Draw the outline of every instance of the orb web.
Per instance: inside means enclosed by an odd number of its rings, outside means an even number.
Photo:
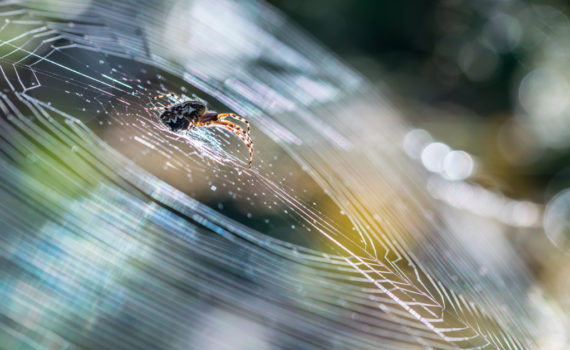
[[[308,37],[274,9],[259,1],[168,1],[160,5],[150,0],[120,3],[108,1],[80,2],[64,0],[43,2],[6,2],[1,5],[0,49],[1,54],[0,145],[2,256],[5,264],[0,309],[3,342],[37,347],[63,345],[106,348],[212,348],[221,340],[248,348],[405,348],[524,349],[536,347],[537,328],[527,294],[533,279],[512,249],[489,250],[484,257],[472,255],[468,240],[447,229],[449,221],[427,194],[424,172],[406,158],[400,144],[408,129],[394,109],[369,83]],[[222,130],[197,128],[187,133],[169,131],[152,108],[176,102],[152,99],[163,92],[204,99],[217,112],[234,112],[250,120],[255,147],[254,167],[247,169],[248,150],[236,136]],[[482,231],[478,239],[495,243],[495,237]]]

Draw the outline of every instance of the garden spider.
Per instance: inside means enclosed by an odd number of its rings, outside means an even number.
[[[164,107],[155,107],[150,110],[163,110],[160,116],[161,121],[173,131],[184,129],[188,132],[191,128],[198,127],[217,127],[224,128],[236,134],[245,143],[249,150],[249,166],[251,169],[253,157],[253,143],[250,136],[250,124],[246,119],[232,113],[227,113],[219,114],[214,111],[209,111],[205,102],[196,99],[192,100],[185,100],[173,93],[169,93],[154,97],[155,100],[164,97],[173,97],[177,99],[177,103]],[[232,122],[222,119],[233,118],[244,122],[247,126],[247,133],[243,128]]]

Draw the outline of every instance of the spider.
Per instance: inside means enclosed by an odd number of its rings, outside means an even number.
[[[177,131],[186,128],[186,132],[195,127],[217,127],[224,128],[238,135],[249,149],[249,166],[251,169],[253,157],[253,143],[250,136],[250,124],[246,119],[233,113],[225,113],[219,114],[214,111],[209,111],[205,102],[198,100],[185,100],[173,93],[169,93],[154,97],[155,100],[160,98],[171,97],[177,98],[178,102],[165,107],[155,107],[150,110],[163,110],[160,116],[161,121],[173,131]],[[241,127],[230,121],[224,120],[226,118],[233,118],[244,122],[247,126],[247,132]]]

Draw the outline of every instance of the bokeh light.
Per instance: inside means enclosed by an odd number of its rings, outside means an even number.
[[[570,189],[562,191],[552,198],[548,203],[545,210],[543,222],[545,232],[552,242],[559,248],[570,254]]]
[[[450,180],[462,180],[468,178],[472,173],[474,169],[474,162],[471,156],[467,153],[463,151],[450,151],[445,157],[443,161],[443,176]]]

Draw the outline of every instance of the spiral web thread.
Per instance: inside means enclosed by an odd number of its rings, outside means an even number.
[[[257,1],[131,2],[3,2],[0,9],[1,97],[0,144],[2,257],[1,342],[48,348],[60,346],[104,348],[209,348],[234,338],[246,343],[244,348],[527,349],[536,347],[537,326],[530,315],[535,311],[527,293],[534,281],[512,249],[489,247],[490,262],[473,255],[439,215],[438,209],[427,194],[423,173],[405,159],[400,143],[406,129],[395,110],[365,80],[310,39],[271,7]],[[220,112],[232,111],[248,118],[256,144],[254,167],[247,170],[247,149],[227,133],[197,129],[187,136],[167,131],[150,108],[160,106],[151,97],[169,92],[202,98]],[[482,241],[491,236],[481,231]]]

